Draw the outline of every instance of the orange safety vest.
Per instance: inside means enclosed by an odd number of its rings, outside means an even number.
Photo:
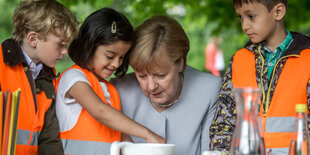
[[[293,55],[283,56],[288,58],[278,81],[275,89],[274,94],[267,112],[264,116],[263,113],[263,108],[264,107],[260,106],[260,114],[263,127],[263,133],[265,145],[267,151],[272,148],[273,153],[277,152],[282,153],[287,152],[290,144],[291,135],[293,130],[294,122],[296,114],[295,109],[295,105],[299,103],[307,104],[307,90],[306,90],[308,82],[310,79],[310,72],[309,68],[310,64],[310,49],[305,49],[298,55]],[[232,77],[233,87],[258,87],[256,79],[255,56],[252,52],[244,48],[236,52],[233,59],[232,70]],[[265,94],[265,96],[269,96],[269,94]]]
[[[65,154],[75,154],[76,151],[80,154],[95,154],[105,152],[110,150],[110,143],[121,140],[121,133],[102,124],[96,120],[95,120],[83,107],[79,117],[74,127],[70,130],[60,133],[60,137],[63,143]],[[103,102],[107,103],[106,99],[103,92],[102,88],[98,80],[93,73],[87,70],[88,69],[83,69],[77,65],[70,67],[69,69],[73,68],[81,70],[84,74],[89,82],[93,90],[100,98]],[[105,80],[101,80],[107,85],[108,90],[111,95],[111,106],[116,109],[120,111],[121,107],[118,93],[116,89],[112,84]],[[60,79],[63,73],[62,73],[58,79],[57,78],[56,91]]]
[[[28,154],[37,154],[38,146],[38,138],[42,129],[44,123],[44,119],[45,113],[48,109],[52,103],[52,99],[48,99],[45,94],[43,90],[38,94],[36,95],[37,103],[37,111],[35,110],[34,99],[32,93],[31,87],[28,80],[23,67],[22,63],[12,67],[5,64],[3,58],[2,50],[2,46],[0,44],[0,78],[1,88],[4,92],[8,90],[13,91],[17,90],[19,88],[21,89],[21,93],[19,107],[17,129],[17,140],[15,153],[19,155]]]

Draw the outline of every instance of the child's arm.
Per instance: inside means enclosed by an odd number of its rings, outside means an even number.
[[[68,97],[72,97],[89,113],[99,122],[111,128],[126,134],[132,135],[137,137],[144,138],[147,142],[152,143],[166,143],[165,139],[159,136],[147,128],[139,124],[126,116],[119,111],[108,105],[103,102],[95,93],[90,86],[90,85],[85,82],[76,82],[68,91],[66,95]]]
[[[124,141],[133,142],[132,138],[128,135],[123,133],[122,133],[121,137],[121,141]]]
[[[218,101],[216,103],[217,108],[214,116],[213,121],[210,127],[210,150],[215,150],[224,151],[228,153],[232,137],[233,132],[235,128],[236,116],[235,109],[236,111],[235,102],[231,93],[233,88],[232,81],[232,66],[233,56],[232,58],[225,74],[223,78],[223,82],[222,86],[220,90]]]

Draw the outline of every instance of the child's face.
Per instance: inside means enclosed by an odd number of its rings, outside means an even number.
[[[89,66],[95,75],[99,77],[104,79],[109,78],[118,67],[123,63],[123,59],[125,55],[131,47],[131,43],[126,42],[122,41],[118,41],[114,43],[109,45],[102,45],[98,46],[93,57],[90,59]]]
[[[275,27],[276,21],[273,16],[273,11],[272,9],[269,13],[268,8],[263,5],[257,2],[247,4],[245,3],[240,7],[235,8],[237,14],[240,18],[242,28],[244,32],[249,38],[253,43],[259,43],[263,41],[271,39],[273,35],[272,35],[275,30]]]
[[[38,39],[35,50],[35,56],[33,57],[33,61],[36,62],[41,62],[46,65],[50,67],[55,67],[56,63],[63,58],[63,55],[67,53],[67,44],[62,41],[62,39],[50,33],[49,33],[45,39]]]

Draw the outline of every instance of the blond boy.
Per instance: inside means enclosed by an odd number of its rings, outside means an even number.
[[[0,47],[0,91],[8,91],[6,90],[14,91],[21,87],[21,93],[18,117],[17,129],[16,154],[63,154],[63,150],[61,142],[58,137],[59,133],[59,125],[55,113],[55,107],[54,103],[55,95],[54,83],[56,77],[54,68],[57,61],[63,58],[63,55],[67,53],[67,46],[76,35],[78,30],[76,18],[66,7],[54,0],[31,0],[21,2],[15,10],[13,20],[13,35],[12,39],[8,39],[3,42]]]

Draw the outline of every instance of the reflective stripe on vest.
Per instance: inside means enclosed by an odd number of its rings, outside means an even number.
[[[269,126],[269,128],[266,128],[265,132],[293,132],[293,128],[295,120],[295,117],[268,117],[266,121],[266,126]],[[262,119],[260,116],[259,120],[260,125],[262,125]],[[281,126],[284,128],[279,128],[275,126]],[[263,131],[263,128],[261,128],[261,131]]]
[[[310,65],[310,49],[306,49],[300,52],[300,55],[288,55],[279,59],[287,58],[285,65],[282,70],[280,78],[279,78],[270,103],[265,114],[263,112],[263,107],[260,105],[260,116],[263,116],[261,120],[264,133],[265,147],[268,148],[272,148],[272,154],[287,154],[293,128],[295,116],[295,105],[299,103],[307,104],[307,85],[310,78],[310,71],[308,68]],[[232,66],[232,77],[233,87],[258,87],[256,79],[255,54],[244,48],[235,53]],[[271,88],[269,86],[267,94],[263,93],[263,99],[267,99],[267,105],[268,103],[268,97],[270,97]],[[273,70],[273,74],[271,77],[271,82],[274,77],[275,72]],[[264,88],[261,84],[259,87]],[[277,67],[278,63],[274,66]],[[263,61],[262,65],[264,65]]]
[[[295,119],[295,117],[268,117],[266,121],[266,128],[265,132],[293,132],[293,128]]]
[[[267,148],[266,150],[268,153],[271,149],[271,153],[273,155],[287,155],[289,151],[289,148],[272,148],[272,149]]]
[[[28,145],[29,139],[30,139],[31,131],[26,130],[18,129],[17,134],[18,135],[17,138],[16,144],[24,145]],[[38,130],[37,132],[33,132],[32,137],[31,135],[31,140],[29,145],[31,146],[38,145],[38,138],[40,133]]]
[[[99,142],[94,141],[90,141],[74,140],[62,139],[62,143],[64,147],[64,152],[65,154],[84,155],[88,155],[86,154],[93,155],[109,155],[110,153],[110,149],[111,143]]]

